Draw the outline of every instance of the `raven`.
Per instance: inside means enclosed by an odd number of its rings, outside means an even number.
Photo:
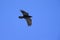
[[[32,25],[32,21],[31,17],[33,16],[29,16],[29,15],[26,11],[22,10],[20,10],[23,15],[24,16],[19,16],[20,19],[24,18],[27,22],[28,26],[31,26]]]

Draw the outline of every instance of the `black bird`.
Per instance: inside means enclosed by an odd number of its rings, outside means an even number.
[[[27,22],[28,26],[31,26],[32,25],[32,21],[31,17],[33,16],[29,16],[29,15],[26,11],[22,10],[20,10],[23,15],[24,16],[20,16],[18,17],[22,19],[23,17]]]

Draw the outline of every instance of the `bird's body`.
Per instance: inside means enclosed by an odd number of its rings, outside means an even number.
[[[33,16],[19,16],[19,18],[31,18]]]
[[[21,11],[23,15],[24,16],[19,16],[19,18],[21,18],[22,20],[22,18],[26,19],[28,26],[31,26],[32,22],[31,17],[33,16],[28,16],[30,15],[26,12],[22,10]]]

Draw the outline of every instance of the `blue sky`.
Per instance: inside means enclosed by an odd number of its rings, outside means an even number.
[[[0,0],[0,40],[60,40],[60,0]],[[19,19],[18,16],[22,15],[20,11],[22,9],[26,11],[30,13],[28,14],[32,16],[32,26],[30,27],[29,28],[25,20],[23,19]]]

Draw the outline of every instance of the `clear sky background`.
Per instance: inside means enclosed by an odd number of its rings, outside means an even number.
[[[60,40],[60,0],[0,0],[0,40]],[[28,14],[32,16],[32,26],[30,27],[29,28],[25,20],[24,19],[20,19],[17,17],[22,15],[20,11],[22,9],[26,11],[30,13]]]

